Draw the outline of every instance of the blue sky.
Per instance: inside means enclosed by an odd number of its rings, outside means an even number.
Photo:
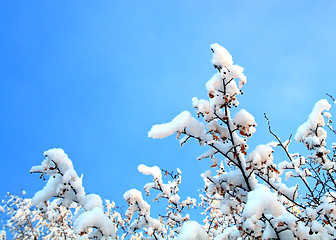
[[[147,139],[147,133],[153,124],[166,122],[184,110],[193,111],[191,97],[206,98],[205,82],[216,72],[210,63],[211,55],[209,44],[216,42],[227,48],[232,55],[235,63],[244,67],[247,80],[240,106],[254,115],[258,124],[257,133],[249,142],[251,151],[256,145],[274,140],[268,133],[263,113],[268,113],[274,130],[285,140],[297,127],[306,120],[315,102],[325,96],[327,92],[336,96],[334,85],[336,78],[336,1],[330,1],[180,1],[138,1],[8,1],[0,1],[1,22],[0,55],[0,124],[1,138],[0,197],[8,192],[19,193],[21,188],[26,190],[27,196],[31,196],[45,184],[36,176],[29,174],[30,167],[41,163],[45,150],[55,147],[62,147],[72,160],[78,174],[84,174],[84,186],[87,192],[95,193],[124,205],[122,194],[130,188],[142,189],[143,185],[151,180],[149,176],[142,176],[136,169],[139,164],[156,165],[168,170],[179,168],[183,171],[182,195],[198,196],[197,189],[203,185],[199,174],[209,167],[208,160],[197,162],[196,157],[204,151],[196,142],[190,142],[181,149],[174,137],[162,140]]]

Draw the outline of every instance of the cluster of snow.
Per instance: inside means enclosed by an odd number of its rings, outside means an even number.
[[[186,111],[183,111],[183,112],[176,116],[172,121],[167,123],[154,125],[150,131],[148,133],[148,137],[155,138],[164,138],[171,135],[175,133],[180,133],[185,132],[195,137],[198,137],[205,133],[205,131],[204,124],[200,122],[191,116],[190,112]]]
[[[205,84],[206,88],[209,94],[212,93],[214,93],[219,90],[223,90],[224,87],[223,84],[222,74],[220,73],[215,73],[213,77]],[[211,99],[211,96],[210,97]]]
[[[131,189],[124,193],[124,197],[125,201],[129,204],[129,206],[125,214],[130,220],[137,211],[138,215],[138,218],[133,221],[130,226],[130,230],[134,231],[143,227],[146,228],[149,236],[154,236],[152,235],[156,232],[160,234],[165,232],[165,229],[163,227],[161,222],[154,218],[150,217],[150,206],[142,197],[142,193],[136,189]]]
[[[223,107],[226,104],[231,104],[237,106],[239,102],[237,101],[236,96],[240,94],[240,89],[246,82],[246,77],[243,73],[244,68],[237,65],[233,65],[232,57],[228,51],[224,48],[216,43],[211,45],[211,49],[213,53],[212,62],[215,68],[217,68],[219,72],[214,75],[206,84],[206,88],[207,88],[210,99],[210,103],[211,109],[216,110]],[[238,86],[234,79],[239,78]]]
[[[325,140],[327,136],[327,132],[322,128],[325,124],[324,118],[323,117],[323,113],[324,111],[328,111],[332,107],[331,106],[326,99],[322,99],[316,103],[311,113],[308,118],[308,120],[299,127],[295,135],[295,140],[304,142],[308,148],[309,147],[311,149],[315,147],[324,146],[326,145]]]
[[[160,182],[162,182],[162,176],[161,169],[157,166],[149,167],[143,164],[140,164],[138,167],[138,171],[146,175],[151,175]]]
[[[255,150],[250,153],[247,157],[246,159],[247,163],[251,164],[255,168],[260,169],[258,170],[263,169],[263,173],[266,173],[267,167],[272,166],[273,166],[273,154],[274,150],[270,146],[266,145],[258,145]]]
[[[240,86],[241,89],[241,85],[246,83],[246,78],[242,72],[245,69],[237,65],[233,65],[233,62],[231,54],[223,47],[216,43],[211,45],[210,46],[213,53],[213,56],[211,61],[214,66],[219,69],[219,70],[224,69],[223,71],[224,73],[229,72],[230,76],[229,79],[233,78],[237,78],[241,81]]]
[[[154,125],[150,131],[148,133],[148,137],[155,138],[164,138],[173,134],[176,132],[183,132],[186,127],[191,121],[192,117],[189,111],[184,111],[178,115],[171,121],[167,123]]]
[[[210,132],[212,133],[216,140],[218,140],[222,139],[224,142],[229,136],[229,132],[227,128],[218,124],[218,120],[212,120],[212,121],[206,125],[206,129]],[[216,138],[214,135],[214,134],[218,134]]]
[[[159,191],[154,200],[157,201],[161,198],[167,199],[168,203],[166,210],[167,212],[165,221],[161,216],[158,221],[150,217],[150,206],[143,200],[141,192],[135,189],[131,189],[124,194],[124,198],[129,205],[126,215],[130,220],[137,211],[138,213],[138,218],[133,221],[130,227],[135,230],[144,227],[149,236],[164,236],[172,238],[180,231],[181,224],[190,218],[188,214],[182,216],[182,209],[192,207],[196,205],[196,200],[189,197],[184,201],[180,201],[180,196],[178,195],[179,187],[178,187],[181,182],[181,171],[177,168],[177,174],[169,173],[173,180],[163,184],[162,174],[160,168],[156,166],[149,167],[141,163],[138,167],[139,172],[144,174],[153,176],[153,181],[146,184],[144,188],[146,195],[150,195],[150,190],[153,189]],[[165,172],[166,177],[169,172]]]
[[[223,47],[216,43],[210,45],[211,51],[213,52],[213,56],[211,60],[211,61],[214,66],[218,66],[220,68],[226,67],[232,65],[233,63],[232,57],[230,53]]]
[[[208,236],[206,232],[202,227],[200,224],[195,221],[188,221],[183,224],[180,234],[178,235],[178,239],[181,240],[208,240]]]
[[[276,217],[277,216],[281,215],[283,212],[283,208],[280,202],[279,202],[276,194],[271,192],[269,188],[264,185],[260,185],[252,191],[248,193],[248,200],[245,206],[243,213],[243,218],[248,219],[253,218],[254,220],[256,219],[260,219],[263,213],[264,214],[268,214],[268,213]],[[248,224],[248,221],[246,220],[246,224]]]
[[[209,122],[214,119],[214,115],[213,106],[211,106],[209,101],[208,100],[200,99],[200,101],[197,97],[193,97],[192,100],[193,107],[197,109],[197,112],[198,116],[203,116],[205,121],[205,122]]]
[[[240,111],[236,113],[233,119],[233,122],[240,132],[240,134],[244,136],[251,137],[253,133],[257,132],[256,131],[256,128],[255,128],[257,125],[253,116],[244,109],[241,109]]]
[[[325,125],[324,116],[325,116],[329,119],[332,115],[328,112],[331,106],[326,99],[322,99],[317,102],[314,107],[313,110],[309,116],[308,120],[299,127],[295,136],[295,140],[302,142],[310,149],[316,149],[316,156],[318,160],[319,158],[319,163],[323,165],[323,169],[330,170],[335,170],[335,163],[331,161],[326,156],[330,151],[325,148],[326,144],[327,133],[323,126]]]
[[[60,204],[66,207],[70,207],[72,203],[76,202],[84,209],[74,218],[74,229],[76,233],[88,233],[91,228],[94,226],[97,230],[90,234],[95,234],[101,237],[115,237],[115,230],[111,221],[104,213],[104,209],[101,198],[95,194],[85,194],[84,188],[82,185],[82,177],[79,177],[73,167],[72,162],[61,148],[55,148],[44,152],[45,160],[39,165],[31,168],[31,173],[39,173],[43,176],[50,176],[44,188],[36,193],[32,200],[35,205],[42,211],[46,211],[48,199],[49,200],[55,197],[59,199]]]
[[[230,227],[225,228],[225,230],[221,233],[217,235],[214,239],[215,240],[223,240],[234,239],[238,239],[240,237],[240,233],[236,226],[234,226]]]

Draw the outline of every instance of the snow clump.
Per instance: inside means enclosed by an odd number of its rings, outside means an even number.
[[[195,221],[188,221],[183,224],[180,234],[178,236],[178,240],[208,240],[208,238],[207,234],[200,224]]]

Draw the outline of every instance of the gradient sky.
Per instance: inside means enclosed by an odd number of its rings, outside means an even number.
[[[244,67],[247,80],[240,106],[254,115],[258,124],[257,133],[248,143],[251,151],[258,144],[267,143],[273,139],[268,132],[263,113],[268,113],[273,129],[282,139],[286,139],[306,120],[316,101],[326,97],[326,92],[336,96],[336,1],[211,1],[156,0],[94,1],[25,1],[2,0],[0,4],[1,19],[0,24],[0,114],[1,149],[0,160],[0,195],[2,199],[7,191],[18,193],[24,188],[29,198],[45,184],[38,176],[29,174],[30,167],[39,164],[44,159],[43,152],[54,147],[62,147],[72,160],[78,175],[84,174],[83,184],[87,192],[94,193],[123,205],[122,194],[130,188],[141,188],[152,179],[137,172],[138,164],[157,165],[168,170],[181,169],[183,173],[181,189],[183,196],[198,196],[197,189],[204,185],[200,176],[209,166],[209,160],[197,161],[196,157],[207,149],[191,141],[181,149],[174,136],[160,141],[147,138],[147,133],[153,124],[167,122],[185,109],[193,112],[191,97],[206,98],[205,82],[216,72],[211,63],[210,44],[216,42],[227,48],[232,55],[235,63]]]

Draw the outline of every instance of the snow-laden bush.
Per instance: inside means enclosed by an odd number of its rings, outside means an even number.
[[[336,144],[332,144],[328,150],[326,141],[327,132],[324,128],[326,124],[333,133],[330,110],[331,106],[325,98],[317,102],[306,122],[299,127],[293,139],[304,144],[312,154],[305,157],[298,153],[292,153],[289,149],[291,138],[283,142],[272,130],[266,115],[269,131],[274,137],[275,141],[258,145],[254,150],[249,150],[248,141],[256,131],[255,118],[245,109],[231,111],[239,105],[238,98],[246,81],[242,67],[233,64],[232,56],[226,49],[217,44],[212,44],[211,49],[213,53],[212,62],[217,72],[206,84],[209,99],[192,98],[192,103],[198,115],[195,119],[189,111],[184,111],[167,123],[154,125],[147,135],[152,138],[163,138],[176,133],[181,145],[194,138],[202,146],[207,148],[206,152],[199,156],[198,160],[207,158],[211,159],[209,169],[202,174],[205,185],[197,205],[196,199],[189,198],[182,200],[179,195],[179,186],[181,182],[181,172],[178,168],[176,173],[163,170],[156,166],[151,167],[141,164],[138,168],[139,172],[153,177],[153,181],[144,186],[144,191],[148,196],[151,192],[156,191],[155,201],[162,199],[167,203],[166,209],[156,218],[151,215],[151,206],[143,197],[142,192],[136,189],[129,189],[123,196],[128,205],[125,213],[118,212],[114,204],[107,202],[104,207],[101,198],[95,194],[86,194],[82,185],[82,178],[77,175],[71,161],[62,149],[52,149],[45,152],[45,160],[38,166],[32,168],[31,173],[40,173],[42,177],[49,176],[46,186],[33,197],[31,201],[38,209],[38,213],[49,214],[50,205],[56,201],[58,206],[68,209],[75,203],[79,208],[72,220],[71,232],[81,239],[178,239],[182,240],[267,239],[336,239],[335,207],[336,189],[335,170]],[[192,220],[185,210],[200,205],[204,214],[203,226]],[[273,154],[277,148],[284,152],[285,160],[275,160]],[[288,178],[294,178],[295,185],[289,186]],[[164,181],[167,176],[170,180]],[[35,230],[30,233],[35,235]]]

